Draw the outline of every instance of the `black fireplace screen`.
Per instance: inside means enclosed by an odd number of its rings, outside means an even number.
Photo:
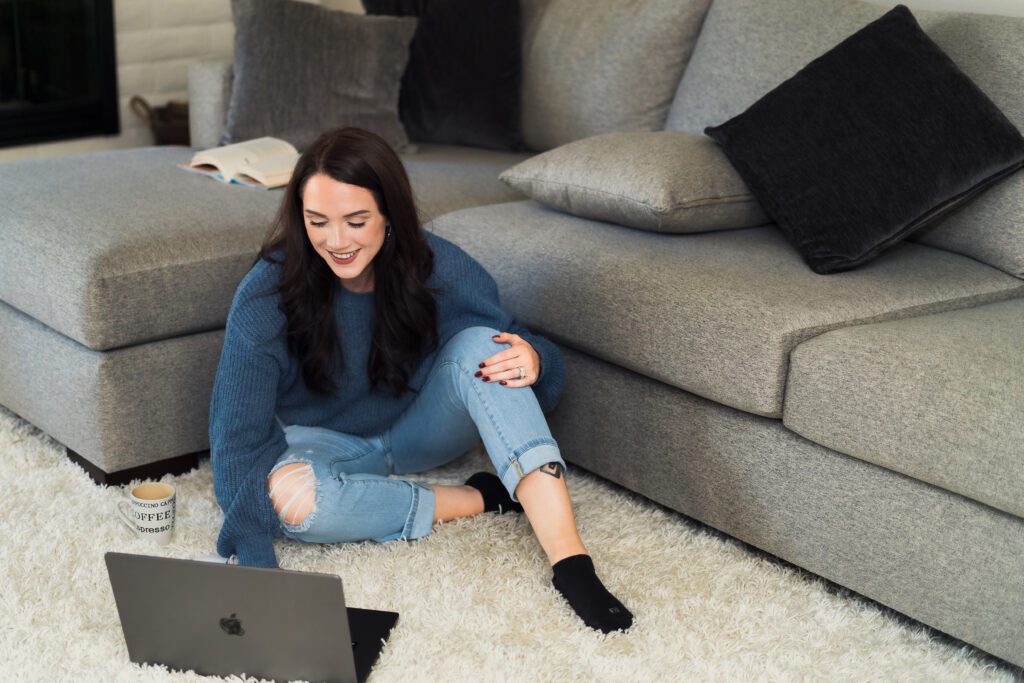
[[[120,133],[116,72],[115,41],[112,0],[0,0],[0,147],[87,136],[116,134]]]

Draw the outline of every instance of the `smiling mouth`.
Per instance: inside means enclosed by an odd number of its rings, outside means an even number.
[[[352,263],[358,255],[362,249],[358,249],[353,252],[351,252],[348,258],[341,258],[335,255],[335,253],[328,251],[329,256],[333,262],[339,265],[347,265]]]

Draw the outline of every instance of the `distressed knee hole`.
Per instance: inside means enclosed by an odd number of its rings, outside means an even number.
[[[307,463],[291,463],[281,467],[272,474],[268,483],[271,500],[280,519],[287,524],[297,525],[302,523],[314,509],[315,503],[316,482],[312,466]]]

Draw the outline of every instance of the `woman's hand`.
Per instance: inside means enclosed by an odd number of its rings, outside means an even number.
[[[512,345],[496,353],[480,363],[480,370],[474,374],[485,381],[498,382],[503,385],[513,387],[523,387],[532,385],[536,382],[540,372],[540,357],[530,344],[517,334],[501,332],[491,338],[497,343],[506,343]],[[524,368],[525,376],[522,380],[518,379],[520,366]]]

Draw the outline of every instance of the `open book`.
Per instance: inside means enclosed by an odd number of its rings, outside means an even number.
[[[271,189],[287,185],[300,154],[294,146],[285,140],[273,137],[260,137],[238,143],[206,149],[195,153],[189,163],[175,164],[180,168],[208,175],[226,183],[237,183],[261,189]]]

